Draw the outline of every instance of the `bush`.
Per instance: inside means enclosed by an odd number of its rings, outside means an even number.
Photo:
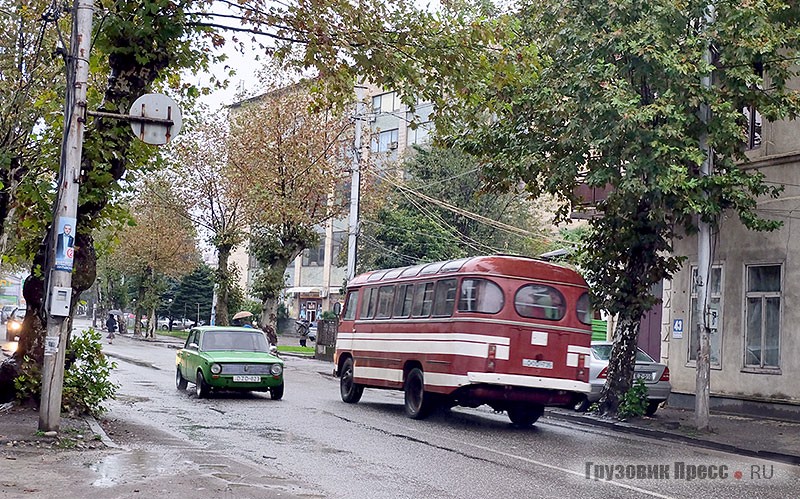
[[[647,396],[649,392],[642,379],[636,379],[633,385],[625,394],[620,402],[617,415],[620,420],[625,420],[631,417],[640,417],[645,414],[648,404]]]
[[[106,410],[102,404],[106,401],[114,398],[118,386],[110,381],[110,372],[117,366],[102,353],[101,344],[101,332],[90,329],[77,336],[72,336],[66,352],[66,358],[74,360],[65,369],[61,407],[62,411],[72,415],[90,414],[97,417]],[[40,400],[42,375],[41,368],[33,360],[26,356],[23,360],[19,375],[14,381],[18,399],[23,400],[31,399]]]

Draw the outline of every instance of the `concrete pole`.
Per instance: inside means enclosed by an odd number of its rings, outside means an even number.
[[[357,240],[359,225],[360,181],[360,158],[362,151],[361,134],[363,106],[361,91],[362,87],[356,86],[356,99],[354,120],[355,124],[352,166],[350,207],[349,220],[348,254],[347,267],[347,279],[349,283],[355,276],[357,245]]]
[[[696,382],[695,415],[697,430],[707,430],[709,425],[710,393],[710,321],[709,306],[710,290],[709,281],[713,259],[712,238],[712,224],[699,218],[698,223],[699,232],[698,237],[697,308],[695,313],[699,336],[699,350],[696,357]],[[701,177],[709,176],[713,170],[713,151],[708,142],[708,135],[705,129],[700,139],[700,146],[705,152],[705,158],[701,166],[700,173]],[[701,120],[708,125],[711,117],[710,105],[704,104],[701,108]],[[715,18],[714,5],[709,5],[706,15],[707,28],[713,23]],[[704,88],[711,88],[713,84],[713,73],[703,75],[702,84]],[[704,60],[709,65],[713,62],[710,45],[705,51]]]
[[[58,222],[62,217],[76,219],[86,103],[93,7],[93,0],[74,0],[73,27],[71,37],[70,56],[68,62],[64,129],[56,209],[52,227],[52,244],[48,259],[47,269],[50,273],[48,281],[48,307],[52,302],[54,288],[71,288],[71,270],[56,270],[54,265],[58,234]],[[65,352],[69,321],[69,316],[54,315],[47,309],[47,329],[45,341],[39,426],[40,431],[55,431],[59,429],[63,385]]]

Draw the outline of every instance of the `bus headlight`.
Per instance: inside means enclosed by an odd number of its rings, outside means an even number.
[[[221,365],[215,363],[211,365],[210,370],[212,374],[220,374],[221,370],[222,370]]]
[[[270,369],[270,371],[272,375],[277,376],[281,375],[283,370],[283,366],[280,364],[273,364]]]

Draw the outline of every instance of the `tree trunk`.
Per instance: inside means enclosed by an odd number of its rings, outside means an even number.
[[[143,338],[143,333],[141,328],[142,310],[142,303],[144,302],[146,291],[143,283],[139,288],[137,292],[137,298],[135,308],[134,336],[136,338]],[[142,283],[146,282],[143,278]]]
[[[277,330],[277,298],[269,298],[262,301],[262,312],[259,321],[259,326],[266,334],[271,345],[278,345]]]
[[[606,415],[616,416],[619,404],[625,394],[631,386],[637,348],[637,341],[641,317],[636,318],[620,316],[612,338],[613,344],[612,351],[609,361],[607,373],[607,380],[601,393],[601,398],[599,402],[599,413]]]
[[[228,262],[232,248],[230,245],[221,245],[217,247],[218,259],[217,272],[216,270],[217,280],[217,294],[215,307],[216,309],[216,325],[222,326],[226,326],[230,325],[229,318],[228,302],[231,286],[231,274]]]

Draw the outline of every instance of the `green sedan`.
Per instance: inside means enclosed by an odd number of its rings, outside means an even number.
[[[195,328],[191,331],[183,348],[178,350],[176,358],[176,385],[179,390],[185,390],[189,382],[194,382],[197,398],[207,397],[211,389],[249,391],[269,391],[272,399],[277,400],[282,398],[284,391],[283,362],[270,347],[263,332],[254,328],[204,326]]]

